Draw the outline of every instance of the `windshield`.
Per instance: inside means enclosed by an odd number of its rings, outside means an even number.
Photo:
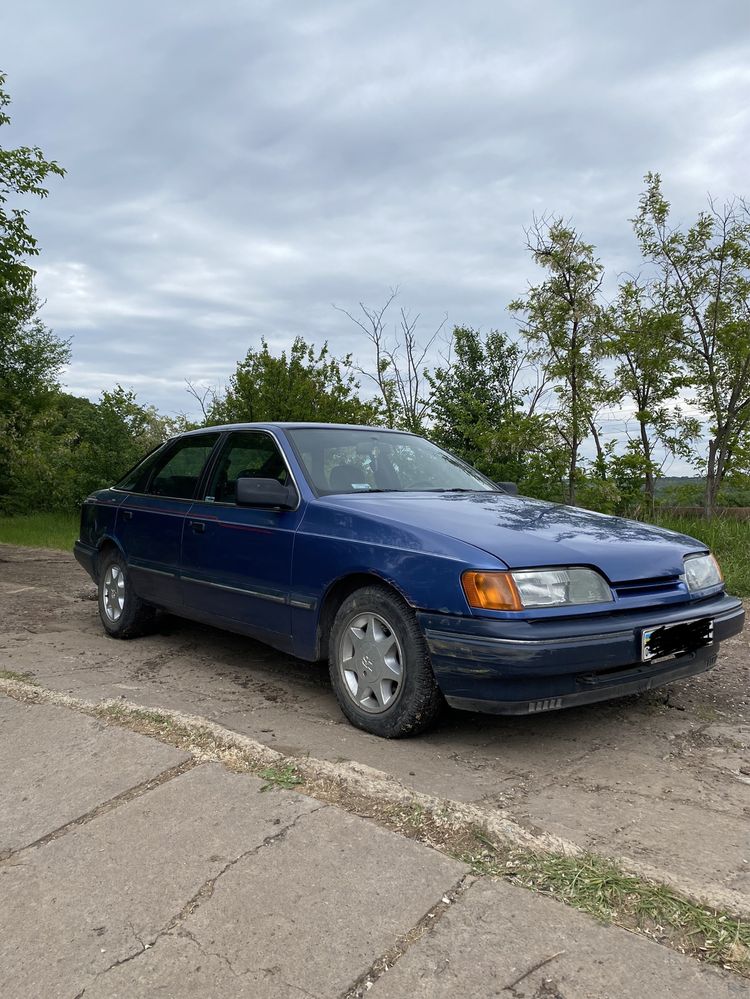
[[[309,480],[320,495],[382,492],[453,491],[493,491],[497,489],[494,483],[458,459],[418,436],[367,429],[329,428],[296,428],[287,432]]]

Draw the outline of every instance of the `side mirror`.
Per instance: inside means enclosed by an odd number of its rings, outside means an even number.
[[[236,492],[236,502],[240,505],[248,505],[264,507],[278,507],[284,509],[293,509],[297,504],[297,495],[295,489],[291,486],[283,486],[275,479],[242,477],[237,479]]]
[[[494,484],[503,492],[510,495],[518,495],[519,491],[516,483],[507,481],[501,481]]]

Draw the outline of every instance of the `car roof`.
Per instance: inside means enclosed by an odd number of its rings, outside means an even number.
[[[185,432],[178,436],[185,436],[195,434],[202,434],[208,431],[225,432],[223,431],[260,429],[265,430],[285,430],[314,428],[315,429],[340,429],[364,431],[376,431],[396,434],[409,433],[409,432],[378,426],[309,422],[257,422],[253,423],[233,423],[199,428]]]

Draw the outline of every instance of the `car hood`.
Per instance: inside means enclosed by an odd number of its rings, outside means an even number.
[[[338,495],[325,497],[326,505],[419,530],[434,532],[465,542],[498,558],[510,568],[562,565],[586,565],[598,567],[612,583],[681,575],[684,570],[683,555],[706,549],[706,545],[690,537],[650,525],[559,504],[498,493],[472,493],[393,493]]]

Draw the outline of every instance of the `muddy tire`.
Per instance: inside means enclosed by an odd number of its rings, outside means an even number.
[[[425,640],[411,608],[399,597],[384,587],[374,585],[357,590],[344,600],[334,619],[329,646],[329,666],[332,685],[342,711],[353,725],[384,738],[395,738],[422,733],[436,721],[444,702],[433,673]]]
[[[153,622],[155,615],[155,609],[144,604],[133,590],[126,562],[119,550],[110,549],[101,558],[98,576],[98,606],[100,618],[107,634],[114,638],[125,639],[142,634]]]

